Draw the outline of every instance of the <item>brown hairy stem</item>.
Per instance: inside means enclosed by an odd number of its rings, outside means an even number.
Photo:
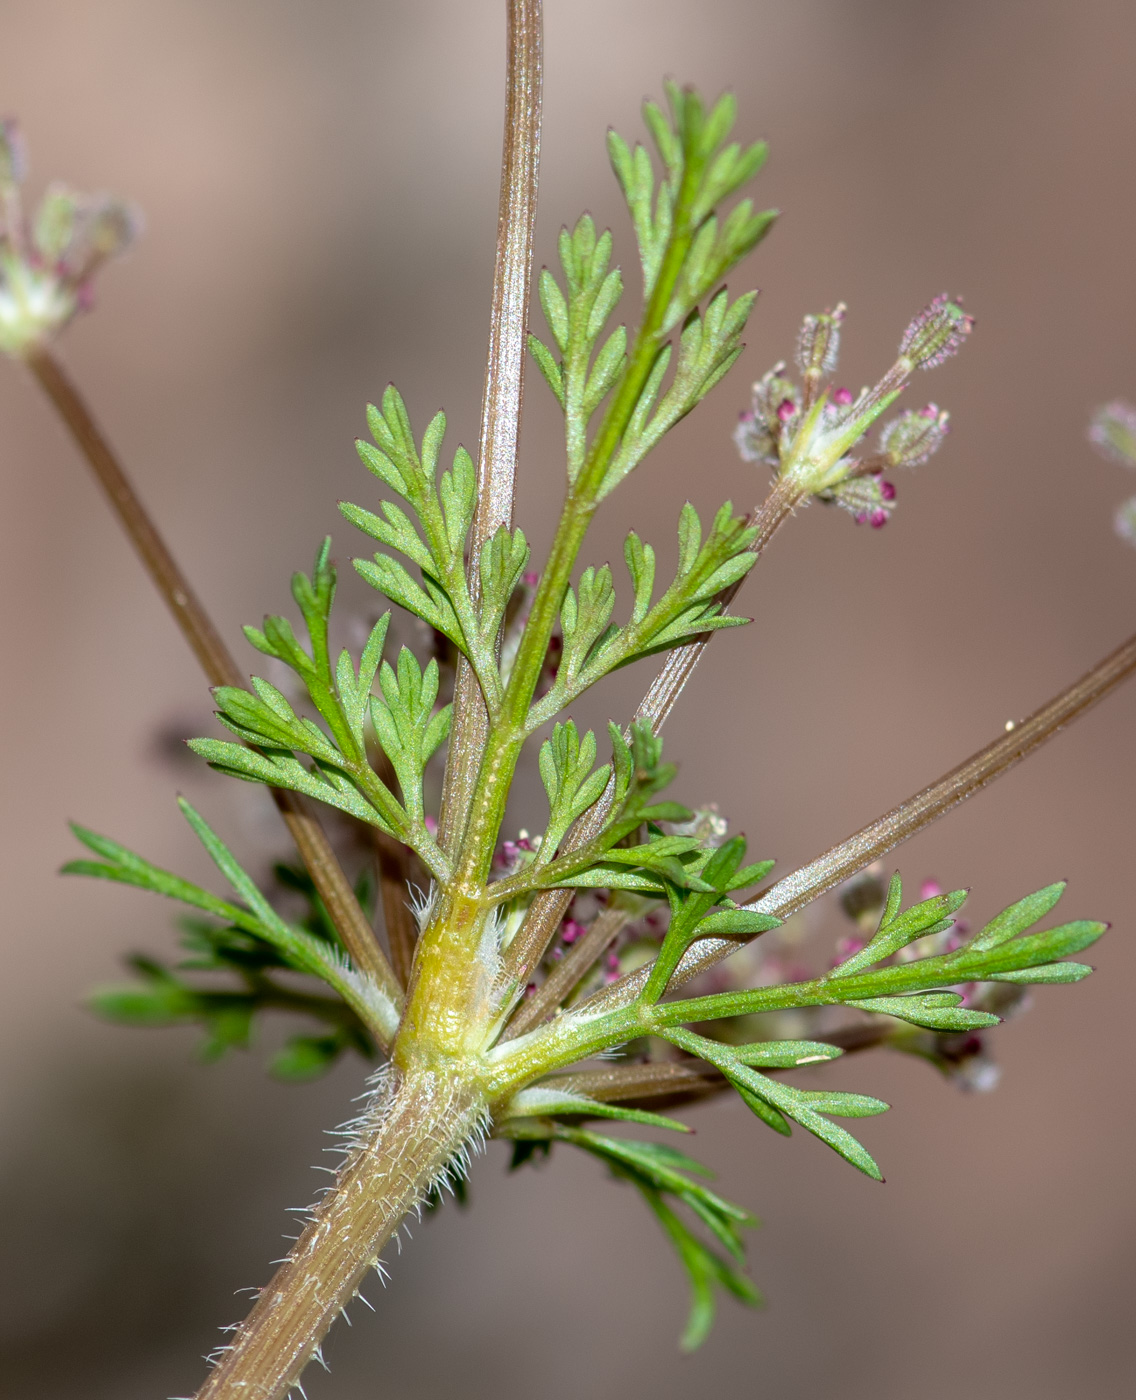
[[[542,0],[508,0],[507,84],[498,231],[477,479],[477,505],[469,540],[469,585],[475,600],[480,594],[479,558],[483,545],[502,527],[511,529],[524,383],[527,321],[537,200],[542,101]],[[452,728],[441,804],[439,841],[451,858],[462,835],[488,732],[488,715],[481,690],[470,664],[461,657],[456,678]]]
[[[26,357],[26,363],[70,430],[153,581],[212,685],[245,686],[239,668],[137,495],[127,475],[73,383],[50,352],[42,348]],[[389,996],[396,1006],[401,999],[397,982],[322,826],[298,793],[271,788],[273,798],[292,835],[300,855],[353,963]]]
[[[313,1208],[309,1222],[287,1259],[259,1295],[256,1304],[196,1396],[196,1400],[281,1400],[296,1384],[338,1314],[347,1307],[405,1215],[423,1200],[429,1189],[481,1127],[485,1110],[476,1095],[451,1074],[421,1068],[407,1073],[388,1101],[378,1095],[360,1129],[360,1143],[351,1153],[323,1201]]]
[[[572,891],[553,890],[537,893],[521,927],[503,957],[502,984],[520,993],[550,944],[573,896]],[[635,720],[650,720],[654,732],[658,733],[715,633],[704,633],[670,652],[635,713]],[[800,488],[782,478],[775,483],[765,501],[747,516],[747,525],[758,527],[750,550],[759,557],[801,500]],[[614,788],[611,784],[595,805],[578,820],[559,849],[562,855],[585,845],[599,834],[609,813]],[[527,1030],[534,1024],[527,1002],[516,1012],[506,1037],[521,1033],[513,1028],[522,1019]],[[721,594],[723,612],[733,600],[748,574]]]
[[[1136,639],[1135,635],[1036,712],[943,776],[744,906],[785,919],[919,831],[1005,773],[1099,701],[1136,671]],[[695,944],[682,959],[669,984],[674,989],[728,956],[749,940],[705,939]],[[649,967],[640,969],[592,996],[585,1005],[591,1013],[612,1010],[633,1000],[649,974]]]

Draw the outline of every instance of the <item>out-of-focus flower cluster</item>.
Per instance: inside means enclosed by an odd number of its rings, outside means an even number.
[[[104,263],[124,252],[137,237],[141,220],[135,208],[109,195],[82,195],[57,182],[49,186],[33,219],[27,219],[20,191],[28,168],[23,140],[14,120],[0,120],[0,352],[24,357],[54,338],[78,312],[92,306],[94,276]]]
[[[1092,415],[1088,432],[1089,440],[1107,460],[1136,469],[1136,408],[1126,402],[1117,400],[1101,407]],[[1114,526],[1117,534],[1129,544],[1136,546],[1136,495],[1125,501],[1117,510],[1114,517]]]
[[[792,479],[805,497],[812,495],[848,510],[857,522],[882,527],[895,507],[895,488],[882,474],[889,469],[920,465],[939,449],[949,429],[949,415],[932,402],[922,409],[907,411],[883,426],[875,450],[865,450],[864,438],[875,422],[904,389],[915,368],[932,369],[957,352],[974,324],[958,303],[943,295],[934,299],[909,325],[900,343],[897,361],[876,385],[855,395],[846,387],[824,385],[836,370],[845,306],[804,318],[795,355],[800,384],[786,376],[786,364],[781,361],[754,385],[751,409],[741,414],[734,440],[743,459],[768,465],[778,477]]]

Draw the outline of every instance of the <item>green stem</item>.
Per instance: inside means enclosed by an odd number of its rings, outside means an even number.
[[[546,569],[540,579],[502,703],[499,723],[490,728],[473,795],[457,873],[458,884],[468,893],[486,879],[516,766],[526,735],[529,708],[542,672],[549,645],[578,554],[603,492],[603,481],[666,337],[663,326],[694,236],[690,215],[701,177],[701,167],[689,152],[675,205],[673,230],[622,380],[603,419],[579,477],[570,484]]]
[[[519,996],[549,945],[573,897],[573,891],[546,890],[535,896],[521,928],[505,953],[502,983]],[[671,651],[636,711],[635,718],[650,720],[654,732],[658,733],[715,633],[710,631]],[[752,511],[747,522],[758,528],[750,548],[759,558],[777,531],[789,519],[802,497],[794,484],[778,480],[763,503]],[[585,846],[597,838],[607,820],[613,788],[610,784],[608,790],[590,810],[581,817],[561,846],[561,857]],[[749,574],[722,594],[723,609],[728,607]],[[530,1025],[523,1006],[516,1015]],[[518,1033],[510,1026],[507,1036]]]

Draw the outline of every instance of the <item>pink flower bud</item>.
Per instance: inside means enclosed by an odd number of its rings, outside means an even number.
[[[834,390],[832,396],[832,403],[842,407],[852,404],[853,400],[853,395],[850,390],[845,387],[839,387]]]
[[[574,919],[568,918],[564,923],[562,927],[561,939],[564,944],[571,945],[586,932],[585,926]]]
[[[880,433],[880,448],[891,467],[913,467],[926,461],[939,449],[949,431],[949,413],[939,410],[936,404],[930,404],[921,410],[909,410],[885,425]]]
[[[974,319],[962,310],[957,301],[952,301],[945,293],[935,298],[911,322],[905,332],[899,348],[900,357],[908,361],[912,368],[931,369],[956,354],[973,327]]]
[[[876,474],[851,477],[820,494],[820,499],[834,503],[851,513],[857,524],[868,524],[876,530],[886,524],[894,507],[896,495],[895,488]]]

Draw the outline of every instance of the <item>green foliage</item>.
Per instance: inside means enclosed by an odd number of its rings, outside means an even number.
[[[197,738],[190,746],[220,772],[311,796],[399,840],[422,859],[434,881],[413,988],[423,1016],[401,1023],[390,992],[354,968],[307,876],[280,875],[308,904],[301,921],[285,921],[200,816],[183,801],[185,816],[236,896],[226,900],[81,827],[75,833],[98,857],[65,868],[161,893],[204,914],[183,924],[181,963],[133,957],[134,982],[94,993],[95,1009],[122,1024],[201,1026],[206,1059],[250,1044],[262,1014],[280,1010],[309,1020],[271,1061],[277,1076],[310,1079],[350,1048],[369,1057],[400,1034],[411,1064],[422,1025],[432,1025],[431,1060],[484,1089],[495,1132],[516,1142],[514,1165],[568,1141],[637,1187],[673,1244],[690,1280],[692,1307],[682,1345],[699,1346],[712,1323],[718,1289],[754,1305],[759,1297],[744,1273],[741,1231],[753,1218],[694,1179],[706,1170],[668,1146],[600,1136],[582,1121],[607,1119],[687,1132],[681,1123],[628,1102],[599,1102],[549,1072],[623,1045],[663,1041],[711,1066],[755,1115],[780,1135],[802,1126],[867,1175],[880,1180],[877,1162],[838,1120],[874,1116],[889,1106],[864,1094],[795,1087],[776,1074],[839,1057],[839,1047],[809,1039],[728,1044],[691,1027],[775,1011],[835,1006],[942,1036],[989,1028],[999,1018],[958,991],[976,982],[1055,983],[1079,980],[1092,969],[1064,959],[1095,942],[1105,925],[1081,921],[1031,933],[1064,889],[1054,884],[1010,906],[961,947],[939,951],[966,892],[934,896],[903,911],[900,876],[893,877],[874,937],[821,978],[667,1001],[682,961],[700,939],[746,940],[779,926],[777,917],[731,897],[765,879],[773,862],[746,863],[742,836],[712,846],[684,806],[659,797],[675,775],[648,720],[609,726],[611,761],[598,766],[596,735],[556,716],[617,668],[746,621],[723,608],[757,558],[758,530],[724,504],[706,532],[689,502],[680,512],[676,577],[655,599],[656,553],[632,531],[623,550],[633,592],[628,621],[618,624],[611,568],[587,566],[571,584],[597,506],[717,383],[736,360],[756,292],[730,299],[722,280],[767,232],[775,216],[746,199],[722,209],[763,166],[766,146],[729,143],[735,101],[726,96],[708,110],[695,92],[667,84],[668,112],[651,102],[643,109],[662,171],[645,149],[609,135],[609,155],[633,222],[643,280],[644,310],[634,333],[609,325],[624,289],[610,237],[586,215],[559,236],[560,279],[545,269],[538,290],[555,349],[530,336],[531,353],[566,415],[567,496],[546,567],[536,584],[524,577],[530,550],[520,529],[472,543],[478,472],[463,448],[439,471],[446,417],[438,412],[419,441],[394,387],[366,414],[373,442],[357,444],[361,460],[393,496],[373,511],[345,503],[342,514],[381,547],[354,567],[369,584],[450,642],[471,666],[486,704],[476,761],[447,796],[445,853],[426,827],[425,769],[451,732],[436,659],[423,666],[408,648],[384,661],[389,612],[376,621],[357,663],[347,650],[333,660],[328,636],[337,580],[325,539],[311,571],[291,580],[307,641],[280,615],[245,633],[254,648],[288,666],[304,687],[302,703],[263,679],[215,690],[219,717],[239,742]],[[806,319],[799,347],[802,391],[775,370],[760,383],[740,441],[745,457],[772,465],[798,492],[840,499],[853,510],[884,499],[872,461],[850,455],[910,370],[953,354],[971,327],[960,308],[939,297],[908,328],[894,369],[852,404],[821,390],[833,370],[843,309]],[[509,997],[520,998],[553,924],[506,946],[538,889],[617,891],[668,903],[670,919],[653,963],[608,1003],[584,1000],[551,1020],[508,1040]],[[512,875],[488,880],[522,746],[550,723],[538,760],[550,812],[540,847]],[[885,429],[885,465],[922,460],[946,432],[946,416],[924,410]],[[537,700],[557,623],[564,643],[554,681]],[[1101,426],[1103,445],[1126,452],[1132,422]],[[367,751],[376,741],[398,780],[387,785]],[[500,977],[484,947],[486,932],[501,931]],[[296,986],[293,973],[321,980],[331,991]],[[60,240],[49,208],[40,242]],[[498,658],[507,613],[510,642]],[[710,1234],[712,1248],[679,1211]]]
[[[187,985],[173,972],[147,960],[133,964],[143,983],[131,989],[103,989],[95,1005],[105,1014],[135,1023],[166,1024],[176,1020],[202,1020],[217,1038],[217,1026],[228,1027],[229,1044],[246,1044],[248,1021],[261,1004],[314,1012],[357,1035],[384,1034],[394,1013],[381,990],[356,972],[341,945],[329,936],[325,916],[317,912],[306,925],[284,921],[216,835],[183,798],[178,804],[204,847],[241,901],[235,904],[154,865],[118,843],[79,826],[71,828],[81,842],[103,859],[72,861],[63,867],[63,873],[95,876],[159,893],[222,921],[219,927],[197,920],[187,926],[185,946],[196,955],[188,967],[196,971],[236,972],[246,984],[235,997]],[[316,977],[328,985],[340,1000],[294,996],[284,987],[273,985],[267,975],[274,969],[287,969]]]
[[[889,1106],[881,1101],[864,1095],[828,1091],[805,1091],[771,1079],[752,1068],[731,1047],[684,1030],[668,1030],[665,1037],[678,1047],[715,1065],[731,1083],[747,1106],[766,1124],[786,1136],[791,1131],[788,1120],[793,1120],[825,1142],[849,1162],[874,1179],[883,1180],[878,1166],[858,1141],[848,1132],[824,1116],[861,1117],[883,1113]]]
[[[638,144],[632,151],[616,132],[608,132],[608,153],[628,206],[638,242],[645,297],[651,295],[664,271],[668,253],[677,236],[687,235],[692,246],[686,251],[664,324],[665,330],[680,322],[713,286],[762,239],[776,216],[774,212],[754,213],[752,203],[743,199],[720,228],[714,211],[760,171],[768,154],[765,142],[758,141],[744,150],[735,143],[725,144],[736,118],[736,100],[728,93],[707,113],[698,94],[669,81],[666,86],[670,117],[655,102],[645,102],[643,112],[665,172],[657,187],[649,154]]]
[[[863,1172],[879,1180],[879,1168],[857,1139],[823,1115],[857,1117],[883,1112],[887,1105],[860,1095],[796,1089],[757,1073],[754,1066],[763,1062],[761,1046],[735,1047],[693,1033],[682,1025],[790,1008],[841,1005],[937,1031],[962,1032],[988,1027],[1000,1020],[995,1014],[968,1008],[953,987],[982,981],[1063,982],[1078,980],[1092,970],[1084,964],[1057,961],[1090,946],[1106,930],[1103,924],[1079,920],[1042,933],[1027,933],[1057,902],[1065,886],[1051,885],[1013,904],[953,952],[886,963],[918,940],[945,932],[965,898],[965,891],[936,896],[900,912],[901,884],[894,876],[876,934],[862,950],[851,955],[824,977],[809,981],[662,1003],[654,1009],[653,1024],[668,1041],[718,1067],[755,1114],[780,1133],[788,1133],[790,1119],[816,1135]],[[730,926],[733,910],[694,924],[702,897],[677,892],[672,898],[672,928],[642,993],[641,1004],[656,1002],[693,935],[748,933],[748,928]],[[731,842],[714,854],[724,871],[741,855],[725,857]],[[801,1042],[798,1064],[817,1055],[816,1045]],[[700,871],[710,884],[712,864]],[[738,915],[759,911],[738,909]]]
[[[688,314],[680,335],[678,361],[669,387],[658,397],[673,354],[669,343],[658,355],[623,434],[620,447],[604,479],[601,496],[606,496],[624,479],[677,423],[687,416],[727,373],[743,350],[741,336],[758,294],[750,291],[731,302],[724,287],[711,300],[703,314],[696,307]]]
[[[551,797],[556,794],[550,822],[552,840],[546,835],[536,859],[517,874],[491,884],[487,893],[496,903],[537,888],[590,888],[635,890],[662,897],[669,882],[706,889],[697,872],[707,856],[698,837],[667,835],[657,823],[689,821],[691,812],[677,803],[651,800],[675,777],[675,766],[661,762],[662,742],[644,721],[633,722],[629,739],[614,725],[608,725],[613,752],[612,764],[586,776],[595,755],[595,740],[590,731],[580,740],[572,722],[559,727],[542,751],[542,774]],[[612,799],[608,817],[599,834],[586,844],[552,859],[569,812],[582,812],[610,783]],[[644,828],[648,838],[630,846],[622,843]]]
[[[899,913],[902,896],[902,884],[898,871],[891,880],[885,905],[877,932],[864,948],[841,962],[833,971],[832,977],[849,977],[877,964],[901,950],[919,938],[932,936],[949,928],[953,922],[951,916],[962,906],[968,894],[965,890],[933,897],[911,907],[903,914]]]
[[[741,908],[725,897],[732,891],[750,886],[762,880],[772,868],[774,862],[766,861],[742,867],[746,846],[744,838],[738,835],[711,853],[699,871],[699,878],[707,888],[694,890],[669,882],[666,891],[672,912],[667,932],[642,995],[644,1002],[657,1002],[665,993],[672,974],[690,945],[704,936],[754,936],[777,927],[781,920],[755,910]],[[718,903],[724,906],[715,913],[710,912]]]
[[[383,545],[400,553],[418,568],[421,582],[416,582],[403,564],[383,553],[354,563],[359,573],[379,591],[450,639],[472,664],[492,712],[500,702],[500,678],[493,650],[507,605],[530,554],[523,533],[500,530],[483,552],[480,563],[481,599],[476,606],[471,595],[464,555],[476,501],[476,471],[466,450],[458,448],[452,469],[438,477],[437,465],[446,423],[444,413],[435,414],[417,449],[404,402],[392,385],[384,393],[382,407],[368,407],[368,424],[375,444],[357,443],[363,463],[410,508],[411,516],[391,501],[383,501],[379,515],[350,504],[340,505],[346,518]]]
[[[539,279],[539,295],[544,314],[562,357],[560,361],[533,335],[528,340],[533,357],[564,410],[566,419],[568,479],[573,483],[583,465],[587,451],[586,431],[592,415],[626,370],[626,330],[621,325],[612,332],[596,355],[598,341],[623,292],[622,277],[619,269],[609,269],[613,237],[607,230],[598,239],[592,218],[585,213],[572,232],[562,228],[559,240],[559,257],[568,293],[566,298],[552,273],[544,268]]]
[[[424,673],[411,652],[403,647],[395,669],[381,659],[390,616],[388,611],[374,624],[357,668],[345,649],[333,665],[327,636],[337,577],[330,561],[330,538],[319,549],[311,577],[297,572],[291,587],[308,631],[309,649],[301,645],[286,617],[268,616],[262,630],[246,627],[246,636],[256,649],[285,663],[297,674],[327,729],[298,714],[280,689],[254,676],[251,691],[222,686],[215,690],[219,718],[243,743],[206,739],[191,740],[190,747],[218,770],[236,777],[302,792],[411,844],[435,874],[445,865],[425,826],[422,787],[426,764],[449,732],[449,706],[433,713],[439,682],[437,662],[430,662]],[[371,766],[365,745],[368,719],[398,778],[402,797],[400,802]],[[309,769],[295,755],[304,754],[316,762]],[[381,696],[371,694],[378,673]]]
[[[434,712],[440,682],[437,662],[431,659],[424,672],[412,653],[405,646],[399,653],[397,672],[384,661],[380,674],[381,699],[371,699],[371,717],[379,743],[390,759],[399,781],[405,806],[413,822],[420,827],[424,822],[422,780],[427,762],[449,733],[451,710],[449,705]]]
[[[691,1129],[676,1119],[642,1110],[600,1101],[559,1087],[554,1079],[542,1084],[522,1090],[511,1099],[497,1115],[498,1124],[518,1119],[589,1118],[604,1118],[688,1133]]]
[[[322,1073],[345,1051],[352,1050],[371,1061],[376,1056],[375,1042],[365,1020],[340,994],[328,995],[277,980],[280,971],[309,972],[312,964],[273,936],[274,929],[248,917],[247,913],[149,864],[117,844],[77,827],[75,834],[108,862],[73,861],[64,873],[91,874],[138,885],[200,907],[219,917],[179,919],[181,946],[187,955],[175,967],[141,954],[126,959],[134,981],[94,988],[87,1001],[106,1020],[134,1027],[198,1025],[204,1033],[199,1055],[211,1062],[231,1049],[249,1049],[259,1017],[275,1012],[306,1018],[321,1027],[320,1034],[292,1036],[270,1061],[271,1073],[283,1079],[308,1079]],[[342,964],[344,956],[330,921],[307,874],[279,865],[275,872],[279,883],[302,894],[308,908],[295,927],[330,959]],[[360,888],[360,897],[367,901],[367,889]]]
[[[636,660],[676,646],[707,632],[744,625],[749,619],[722,614],[721,593],[739,582],[757,560],[752,548],[757,530],[733,515],[730,501],[721,506],[705,539],[697,512],[689,502],[680,513],[678,530],[679,554],[675,580],[652,605],[655,576],[655,551],[631,531],[625,545],[625,558],[634,593],[631,616],[623,628],[609,624],[616,600],[609,566],[583,571],[577,590],[567,587],[561,607],[563,651],[554,686],[532,707],[527,726],[535,729],[609,673]]]
[[[592,772],[596,754],[595,734],[589,730],[581,740],[573,720],[562,724],[556,724],[552,735],[541,747],[539,759],[540,774],[548,797],[550,814],[542,843],[542,854],[552,857],[571,824],[598,799],[606,786],[612,770],[610,764]]]
[[[1094,944],[1108,926],[1094,921],[1075,921],[1041,933],[1025,933],[1052,907],[1064,886],[1051,886],[1015,904],[954,951],[877,966],[878,962],[918,939],[943,930],[951,924],[942,911],[962,905],[962,891],[921,902],[897,919],[899,887],[895,880],[878,932],[872,942],[820,979],[669,1003],[658,1010],[669,1022],[706,1020],[797,1007],[840,1004],[853,1005],[868,999],[906,997],[981,981],[1036,983],[1078,981],[1092,970],[1087,965],[1059,961]],[[924,1009],[935,1010],[935,1004],[919,999],[911,1007],[915,1024]]]
[[[643,272],[645,311],[630,354],[623,326],[599,341],[623,290],[619,270],[610,270],[611,235],[597,235],[593,221],[585,214],[572,231],[562,230],[558,249],[567,295],[547,268],[540,277],[540,300],[560,358],[534,336],[529,341],[534,358],[565,412],[569,483],[602,500],[641,460],[649,450],[715,386],[741,352],[740,337],[757,294],[749,292],[731,303],[723,287],[714,294],[703,313],[698,307],[773,225],[774,212],[755,213],[751,200],[742,199],[720,224],[716,209],[759,172],[766,155],[764,142],[743,148],[726,142],[736,114],[733,97],[723,97],[708,114],[697,94],[668,83],[669,118],[657,104],[648,102],[643,110],[664,170],[658,185],[649,153],[639,144],[632,151],[618,134],[609,133],[609,154],[632,218]],[[681,325],[676,369],[666,393],[659,394],[674,351],[669,336]],[[610,401],[597,435],[589,442],[589,422],[606,397]]]
[[[750,1213],[693,1179],[692,1174],[707,1177],[713,1175],[703,1165],[665,1145],[603,1136],[590,1130],[561,1124],[552,1129],[554,1138],[571,1143],[603,1161],[615,1176],[635,1186],[661,1224],[687,1274],[691,1292],[691,1308],[681,1343],[685,1351],[697,1349],[707,1337],[716,1311],[715,1289],[722,1289],[748,1305],[757,1306],[761,1296],[739,1266],[744,1264],[744,1247],[739,1230],[757,1223]],[[688,1209],[726,1252],[726,1258],[707,1245],[678,1215],[673,1206],[680,1204]]]

